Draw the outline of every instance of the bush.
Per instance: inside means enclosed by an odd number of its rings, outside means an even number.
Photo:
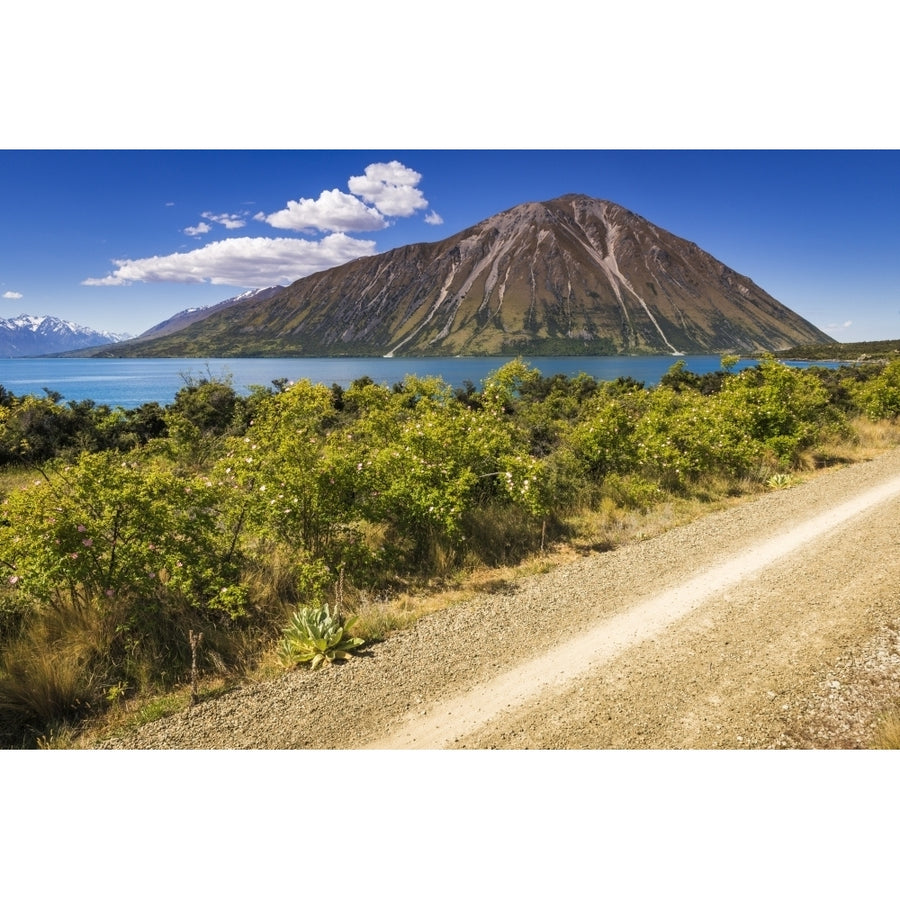
[[[900,360],[894,360],[886,366],[879,375],[861,384],[854,386],[854,395],[857,403],[864,414],[873,420],[892,419],[900,415]]]
[[[97,622],[92,648],[80,655],[95,675],[102,659],[103,676],[135,684],[170,683],[182,677],[188,660],[186,638],[189,628],[208,632],[210,648],[222,653],[228,642],[216,632],[228,633],[234,622],[250,615],[249,598],[240,583],[242,564],[236,531],[224,528],[219,489],[203,478],[179,478],[170,470],[142,457],[112,453],[84,455],[76,465],[46,471],[45,478],[11,494],[3,503],[0,524],[0,565],[6,573],[5,602],[27,621],[47,616],[91,618]]]
[[[4,521],[0,525],[0,553],[11,583],[24,599],[47,605],[103,606],[124,599],[138,605],[167,603],[218,611],[233,618],[243,614],[243,601],[234,587],[240,574],[233,536],[222,530],[219,493],[208,479],[178,477],[144,459],[109,453],[83,455],[76,465],[46,472],[46,479],[14,493],[3,502]]]

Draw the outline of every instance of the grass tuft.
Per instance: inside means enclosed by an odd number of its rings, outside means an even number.
[[[877,727],[872,749],[900,750],[900,708],[896,708],[886,713],[882,718]]]

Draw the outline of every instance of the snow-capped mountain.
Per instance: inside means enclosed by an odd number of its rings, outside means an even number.
[[[46,355],[108,344],[128,339],[130,335],[115,334],[90,328],[51,316],[39,316],[23,314],[11,319],[0,319],[0,357],[25,357]]]
[[[181,330],[204,319],[223,308],[253,300],[265,300],[284,290],[283,286],[278,285],[270,287],[250,290],[212,305],[189,308],[178,313],[166,320],[155,325],[135,338],[136,342],[161,337]]]

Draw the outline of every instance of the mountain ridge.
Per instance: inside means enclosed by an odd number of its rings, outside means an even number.
[[[181,330],[214,314],[218,311],[234,304],[242,303],[252,299],[267,299],[284,289],[284,285],[278,285],[265,288],[248,290],[238,295],[210,305],[185,309],[146,330],[130,340],[137,342],[163,336]]]
[[[567,194],[553,200],[524,202],[440,241],[407,245],[306,276],[265,299],[253,299],[220,310],[172,334],[141,342],[139,355],[192,356],[382,356],[671,354],[775,351],[804,342],[831,343],[833,339],[772,297],[756,284],[690,242],[667,231],[619,205],[580,194]],[[111,356],[129,348],[105,348]]]
[[[10,319],[0,318],[0,357],[15,358],[46,355],[120,342],[132,336],[101,331],[53,316],[24,313]]]

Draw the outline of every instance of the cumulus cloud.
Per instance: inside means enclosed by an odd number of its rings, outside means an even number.
[[[189,236],[199,236],[207,233],[211,231],[211,226],[204,222],[200,222],[195,226],[190,226],[183,229],[184,233]]]
[[[242,216],[233,214],[217,214],[207,211],[201,214],[201,217],[210,221],[223,225],[226,229],[230,230],[245,227],[246,221]]]
[[[8,290],[2,295],[3,299],[12,300],[18,300],[23,298],[23,294],[19,292]]]
[[[258,213],[252,219],[279,229],[326,234],[321,240],[251,237],[225,239],[188,251],[135,259],[113,259],[114,270],[106,276],[85,278],[81,283],[90,286],[111,286],[142,282],[210,283],[255,287],[290,281],[376,252],[375,241],[350,238],[347,233],[383,230],[392,224],[387,217],[407,217],[428,208],[429,204],[418,186],[422,175],[396,161],[368,165],[363,175],[352,176],[348,181],[349,194],[339,189],[323,190],[317,199],[303,198],[288,201],[286,207],[270,214]],[[244,227],[248,222],[245,214],[217,213],[206,210],[197,224],[183,228],[183,234],[196,238],[209,234],[214,223],[230,230]],[[430,225],[443,224],[439,213],[428,211],[424,221]]]
[[[428,202],[421,191],[416,187],[422,178],[421,174],[403,165],[396,160],[388,163],[374,163],[366,167],[364,175],[352,176],[348,182],[348,187],[351,192],[375,206],[381,214],[390,216],[407,217],[419,210],[428,208]]]
[[[833,330],[837,329],[848,328],[853,324],[852,320],[848,320],[841,323],[831,323],[826,326],[829,330]]]
[[[184,233],[189,236],[196,237],[210,232],[213,228],[206,223],[211,222],[222,225],[228,230],[232,230],[244,227],[246,224],[246,219],[239,215],[227,213],[217,214],[207,211],[201,213],[201,218],[208,220],[205,222],[202,221],[195,226],[190,226],[183,229]]]
[[[379,230],[388,226],[384,218],[377,210],[367,206],[354,196],[336,189],[322,191],[318,200],[302,198],[296,201],[289,201],[286,208],[269,215],[258,214],[255,218],[277,228],[304,231],[313,229],[325,232],[366,231]]]
[[[290,282],[299,278],[376,252],[374,241],[358,240],[343,234],[331,234],[319,241],[289,238],[233,238],[211,243],[191,251],[134,260],[113,260],[116,270],[106,277],[85,279],[81,284],[89,286],[114,286],[140,282],[206,283],[239,286],[250,288]]]

